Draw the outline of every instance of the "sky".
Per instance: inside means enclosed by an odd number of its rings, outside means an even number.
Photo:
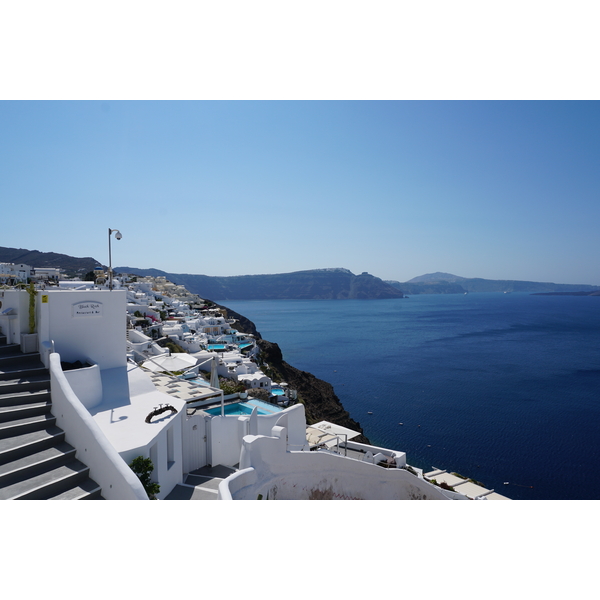
[[[108,263],[108,228],[118,229],[124,238],[112,243],[113,265],[225,276],[343,267],[355,273],[366,271],[384,279],[403,281],[438,270],[466,277],[600,284],[598,257],[600,249],[600,104],[595,101],[0,101],[0,190],[4,222],[16,225],[3,229],[1,246],[93,257]]]
[[[0,246],[61,253],[108,263],[108,229],[119,229],[123,239],[112,242],[112,266],[155,268],[170,272],[228,276],[339,267],[401,282],[437,270],[465,277],[600,284],[597,226],[600,214],[600,104],[588,62],[599,50],[594,24],[577,2],[569,13],[548,5],[542,15],[531,2],[503,2],[501,12],[492,4],[431,2],[421,7],[383,1],[367,13],[356,3],[302,3],[302,10],[270,2],[242,3],[184,11],[138,11],[135,2],[116,4],[108,0],[102,13],[60,1],[50,9],[41,2],[35,15],[17,6],[3,8],[5,28],[0,39],[4,84],[0,91],[0,192],[2,228]]]

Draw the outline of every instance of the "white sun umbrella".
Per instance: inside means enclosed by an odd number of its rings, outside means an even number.
[[[176,353],[168,356],[162,355],[154,357],[150,360],[145,361],[142,366],[154,372],[163,371],[165,370],[170,372],[179,371],[189,368],[197,364],[198,360],[186,353]]]

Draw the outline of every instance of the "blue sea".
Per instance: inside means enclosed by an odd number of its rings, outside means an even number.
[[[540,296],[520,293],[491,294],[425,295],[389,300],[340,300],[221,301],[225,305],[252,320],[263,337],[280,345],[285,361],[330,383],[352,418],[359,422],[373,444],[405,451],[408,463],[426,470],[439,467],[481,481],[486,487],[514,499],[600,499],[600,478],[597,470],[600,454],[600,297]]]

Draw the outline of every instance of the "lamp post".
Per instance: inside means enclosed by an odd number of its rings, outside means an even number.
[[[109,254],[109,290],[112,291],[113,287],[112,259],[111,252],[111,237],[112,233],[115,233],[115,237],[118,241],[123,237],[119,230],[108,228]]]

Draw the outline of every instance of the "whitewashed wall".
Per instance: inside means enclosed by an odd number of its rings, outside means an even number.
[[[175,486],[183,481],[182,428],[183,413],[181,412],[170,419],[169,427],[162,428],[149,445],[133,448],[119,452],[128,465],[137,455],[152,459],[154,467],[152,479],[160,484],[160,491],[156,496],[159,500],[163,499],[172,491]],[[173,461],[169,460],[170,454],[168,447],[168,441],[169,435],[173,435]]]
[[[285,423],[288,438],[287,442],[290,449],[299,450],[307,446],[306,435],[306,423],[304,406],[299,404],[272,415],[230,416],[217,416],[212,418],[209,425],[210,435],[211,465],[220,464],[230,466],[237,464],[240,460],[244,436],[249,434],[270,435],[273,427],[279,423]]]
[[[102,402],[103,392],[101,374],[98,365],[94,365],[90,367],[66,371],[64,374],[72,389],[80,401],[88,410],[98,405]]]
[[[126,366],[126,292],[117,290],[44,290],[38,294],[38,305],[40,314],[38,330],[41,343],[53,340],[56,352],[60,353],[64,362],[86,361],[98,365],[101,370]]]
[[[147,495],[138,479],[107,439],[88,411],[81,403],[71,388],[60,366],[61,356],[55,353],[50,356],[51,387],[53,407],[52,412],[57,420],[57,425],[65,431],[67,442],[76,448],[76,457],[90,468],[90,477],[102,487],[102,496],[106,499],[135,499],[148,499]]]
[[[224,480],[219,486],[219,499],[257,499],[259,495],[269,499],[307,499],[426,500],[467,499],[460,495],[447,493],[403,469],[385,469],[372,464],[324,452],[305,452],[287,451],[283,428],[274,427],[272,436],[246,436],[244,440],[239,472]]]

